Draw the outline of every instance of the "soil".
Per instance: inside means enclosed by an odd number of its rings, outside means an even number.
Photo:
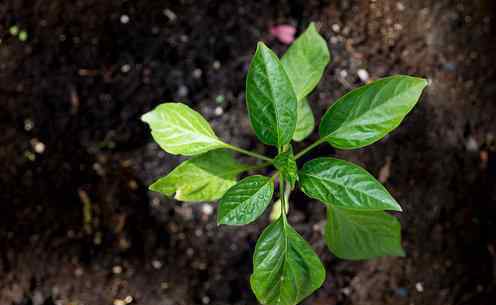
[[[332,154],[361,164],[381,179],[406,210],[400,216],[403,228],[403,244],[407,252],[406,258],[385,258],[362,262],[338,260],[329,253],[322,240],[324,207],[299,193],[292,194],[290,222],[314,247],[327,268],[326,284],[303,303],[319,305],[348,304],[378,305],[386,304],[493,305],[496,294],[496,80],[495,2],[490,0],[423,0],[195,1],[57,0],[49,1],[5,0],[0,3],[0,198],[0,304],[88,304],[191,304],[240,305],[257,304],[248,284],[254,245],[269,217],[243,228],[219,227],[215,224],[215,204],[182,204],[147,191],[147,185],[176,166],[183,159],[163,153],[153,142],[139,116],[162,101],[183,101],[199,111],[209,120],[220,137],[242,147],[270,154],[274,151],[257,143],[247,118],[244,100],[244,77],[257,40],[264,40],[280,54],[287,48],[270,34],[270,25],[293,24],[299,31],[314,20],[329,43],[333,59],[321,84],[310,99],[317,118],[344,92],[363,83],[357,70],[367,70],[370,79],[397,73],[419,75],[432,81],[420,103],[397,130],[377,144],[355,151],[335,151],[324,145],[312,154]],[[9,33],[14,25],[28,33],[25,42]],[[316,135],[296,147],[296,151],[316,138]]]

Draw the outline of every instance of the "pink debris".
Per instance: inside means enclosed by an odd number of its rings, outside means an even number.
[[[291,25],[275,25],[277,26],[272,26],[270,30],[271,34],[275,37],[281,42],[285,44],[289,44],[293,42],[296,31],[295,27]]]

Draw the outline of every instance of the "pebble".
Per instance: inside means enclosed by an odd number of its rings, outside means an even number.
[[[131,66],[129,64],[125,64],[121,66],[121,72],[126,73],[130,71],[131,70]]]
[[[421,282],[417,282],[415,285],[416,290],[421,293],[424,291],[424,288],[422,283]]]
[[[180,97],[184,97],[188,95],[188,88],[186,86],[182,85],[181,85],[178,90],[178,94]]]
[[[112,272],[115,274],[121,274],[123,270],[123,268],[121,266],[117,265],[112,267]]]
[[[177,17],[175,13],[169,9],[167,8],[163,10],[163,14],[172,22],[174,22],[175,21]]]
[[[130,19],[130,17],[128,15],[124,14],[122,16],[121,14],[120,21],[122,24],[126,24],[129,23]]]
[[[195,79],[199,79],[202,75],[202,70],[200,69],[195,69],[193,72],[193,76]]]
[[[152,263],[153,268],[157,269],[161,269],[163,265],[161,261],[157,260],[153,260]]]
[[[211,215],[213,212],[213,207],[209,204],[203,204],[201,209],[204,214],[207,215]]]
[[[479,146],[476,140],[471,136],[467,139],[466,143],[466,147],[467,151],[471,152],[475,152],[479,150]]]
[[[362,82],[367,82],[369,79],[369,74],[367,70],[363,69],[359,69],[357,72],[358,77],[359,77]]]
[[[215,115],[219,116],[223,114],[223,110],[222,107],[218,106],[217,106],[214,111]]]

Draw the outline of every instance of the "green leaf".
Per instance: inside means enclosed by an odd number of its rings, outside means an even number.
[[[158,106],[153,110],[145,114],[141,117],[142,121],[148,123],[152,131],[152,136],[162,149],[171,154],[177,154],[189,156],[196,155],[215,149],[225,147],[226,144],[219,140],[207,122],[200,114],[184,104],[180,103],[165,103]]]
[[[280,147],[290,142],[296,126],[297,114],[297,100],[289,78],[276,55],[263,43],[259,41],[256,52],[251,62],[246,82],[246,97],[249,115],[253,127],[257,136],[263,143]]]
[[[295,131],[293,135],[293,140],[298,142],[303,140],[311,134],[314,129],[315,125],[315,120],[314,115],[310,106],[307,99],[305,98],[298,102],[297,115],[297,122]]]
[[[373,143],[384,137],[388,133],[397,127],[418,101],[423,90],[428,84],[425,79],[408,76],[397,75],[381,79],[353,90],[336,101],[328,110],[323,117],[319,129],[320,137],[329,142],[332,146],[342,149],[351,149],[363,147]]]
[[[219,203],[218,218],[218,224],[241,225],[250,223],[257,219],[265,210],[270,203],[274,192],[274,180],[271,178],[259,175],[246,177],[227,191],[221,199]]]
[[[256,245],[253,261],[254,267],[254,271],[250,278],[251,287],[260,303],[267,305],[295,305],[304,299],[321,286],[325,279],[326,272],[319,258],[310,246],[286,221],[284,217],[280,217],[277,221],[268,226],[261,235]]]
[[[326,67],[330,60],[330,56],[326,41],[316,30],[314,23],[311,23],[305,32],[299,36],[282,57],[281,62],[287,73],[293,85],[298,101],[302,100],[305,97],[316,87],[320,80]]]
[[[150,190],[162,193],[170,198],[175,193],[174,199],[189,202],[210,201],[214,201],[222,197],[227,190],[236,183],[236,179],[239,174],[249,168],[249,166],[238,163],[233,157],[230,152],[221,149],[208,152],[183,162],[166,176],[159,179],[150,186]]]
[[[369,210],[367,211],[387,210],[402,211],[400,206],[382,185],[382,184],[364,169],[354,164],[342,160],[331,158],[318,158],[305,163],[299,174],[300,181],[303,192],[312,198],[317,199],[327,204],[338,207],[356,210]]]
[[[291,187],[295,187],[294,186],[298,177],[297,174],[297,166],[291,145],[286,152],[279,153],[273,161],[273,165],[280,171],[282,178],[286,180],[290,183]]]
[[[405,254],[401,246],[401,229],[399,221],[394,217],[382,211],[362,211],[342,209],[332,206],[327,206],[328,221],[325,228],[325,239],[326,243],[333,254],[340,258],[353,260],[366,259],[382,256],[404,256]]]

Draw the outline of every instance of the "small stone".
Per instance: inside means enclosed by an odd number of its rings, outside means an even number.
[[[369,79],[369,74],[367,70],[363,69],[359,69],[357,72],[358,77],[359,77],[362,82],[367,82]]]
[[[157,260],[153,260],[152,263],[153,268],[157,269],[161,269],[163,265],[161,261]]]
[[[123,268],[121,266],[117,265],[112,267],[112,272],[115,274],[121,274],[123,270]]]
[[[421,282],[417,282],[415,285],[416,290],[420,293],[422,293],[424,290],[423,284]]]
[[[334,32],[339,32],[340,30],[340,25],[338,24],[333,24],[331,27]]]
[[[219,107],[216,107],[214,111],[215,115],[219,116],[223,114],[223,110],[222,107],[218,106]]]
[[[129,64],[125,64],[121,66],[121,72],[126,73],[130,71],[131,70],[131,66]]]
[[[214,61],[213,65],[212,65],[215,70],[218,70],[221,66],[220,62],[216,60],[217,61]]]
[[[187,96],[189,91],[187,87],[183,85],[181,85],[178,90],[178,94],[180,97],[184,97]]]
[[[475,152],[479,150],[479,146],[476,140],[471,136],[467,139],[466,143],[466,147],[467,151],[471,152]]]
[[[121,14],[120,21],[122,24],[126,24],[129,23],[130,19],[130,17],[128,15],[124,14],[122,16]]]
[[[193,72],[193,76],[195,79],[199,79],[202,75],[202,70],[197,68],[197,70],[196,68]]]
[[[213,207],[209,204],[203,204],[202,207],[202,212],[206,215],[211,215],[213,212]]]
[[[34,125],[34,122],[30,119],[29,118],[24,120],[24,127],[25,131],[29,131],[33,129]]]
[[[177,17],[175,13],[171,10],[167,8],[163,10],[163,14],[172,22],[174,22],[175,21]]]

